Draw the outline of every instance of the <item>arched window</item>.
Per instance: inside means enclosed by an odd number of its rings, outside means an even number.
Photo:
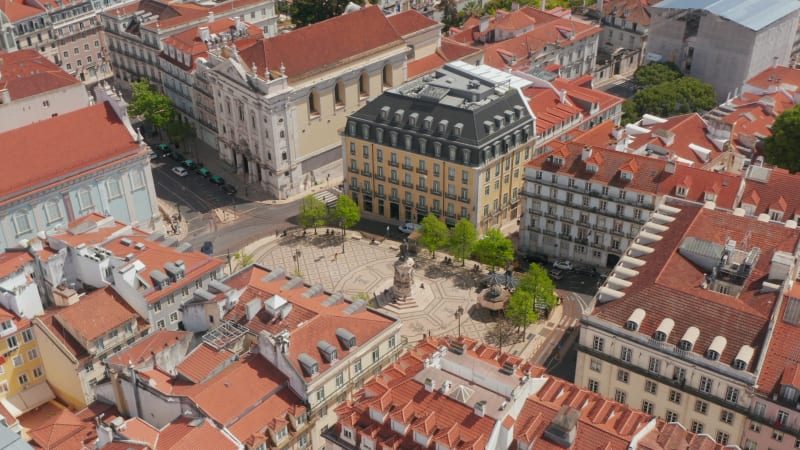
[[[335,107],[341,107],[345,106],[345,87],[343,81],[338,81],[335,86],[334,93]]]
[[[319,101],[319,96],[316,90],[312,90],[308,98],[308,104],[309,114],[313,116],[317,116],[320,114]]]
[[[367,72],[362,73],[359,79],[359,96],[362,98],[369,96],[369,78]]]

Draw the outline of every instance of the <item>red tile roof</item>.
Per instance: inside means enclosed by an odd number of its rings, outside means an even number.
[[[19,168],[13,171],[7,171],[0,180],[0,202],[5,203],[16,198],[10,196],[26,194],[50,183],[55,179],[83,175],[100,170],[107,164],[118,163],[125,158],[137,156],[145,151],[135,142],[125,126],[108,103],[101,103],[0,134],[0,140],[3,144],[3,158],[5,166]]]
[[[586,170],[586,162],[581,160],[583,146],[574,142],[562,143],[554,142],[549,145],[559,150],[565,164],[557,165],[552,162],[551,154],[546,153],[528,162],[528,167],[565,175],[575,179],[621,188],[631,191],[653,194],[676,195],[675,186],[688,177],[693,182],[685,197],[686,199],[698,202],[704,202],[706,192],[717,186],[716,206],[733,210],[741,179],[741,176],[707,171],[680,164],[676,165],[674,174],[669,173],[665,170],[667,161],[596,147],[592,148],[593,155],[602,155],[602,162],[595,173]],[[638,168],[631,181],[625,181],[620,177],[621,170],[632,163],[633,161]]]
[[[58,66],[34,50],[27,49],[8,53],[0,51],[0,90],[4,89],[8,90],[12,101],[17,101],[32,96],[65,88],[69,86],[82,85],[81,81],[67,73]],[[18,5],[22,2],[13,2]]]
[[[287,388],[282,388],[276,394],[269,397],[249,411],[228,427],[230,431],[237,439],[243,442],[269,436],[265,428],[277,432],[285,421],[287,414],[297,417],[305,412],[305,408],[299,398]]]
[[[672,318],[676,322],[666,342],[676,346],[690,325],[699,328],[700,332],[692,351],[701,356],[705,355],[714,337],[723,335],[727,340],[727,344],[719,360],[720,364],[731,365],[741,346],[748,345],[756,350],[748,370],[752,370],[758,354],[762,350],[771,312],[778,293],[762,290],[762,284],[767,278],[773,254],[777,251],[792,253],[800,241],[800,233],[779,224],[760,222],[752,218],[735,216],[728,212],[708,209],[678,201],[668,201],[667,204],[680,209],[666,231],[660,234],[661,240],[647,245],[654,250],[651,254],[637,257],[646,263],[637,269],[639,274],[626,280],[633,284],[622,291],[626,294],[618,299],[598,304],[592,313],[594,317],[623,327],[636,308],[642,308],[647,312],[638,332],[646,336],[652,336],[664,318]],[[760,255],[738,298],[702,288],[706,273],[678,252],[679,247],[689,237],[724,245],[728,239],[760,249]],[[692,311],[691,317],[686,315],[685,311]]]
[[[174,331],[158,330],[138,341],[123,351],[116,354],[108,360],[108,364],[114,364],[124,366],[131,364],[137,365],[152,357],[166,348],[170,347],[183,340],[190,339],[191,333],[180,331]]]
[[[448,38],[441,38],[441,45],[433,54],[408,62],[407,67],[407,77],[411,79],[433,71],[441,67],[448,62],[459,60],[478,55],[483,50],[468,45],[462,44]]]
[[[73,356],[79,361],[87,360],[90,356],[87,351],[55,318],[57,310],[46,310],[44,315],[36,317],[34,321],[40,321],[46,331],[52,334],[55,339]]]
[[[91,421],[87,422],[83,420],[70,410],[54,402],[49,402],[19,417],[20,422],[23,428],[28,429],[28,434],[37,447],[44,449],[71,449],[80,448],[94,436],[94,431]]]
[[[602,3],[603,7],[603,14],[607,16],[612,16],[629,23],[633,23],[647,27],[650,23],[651,19],[651,14],[650,7],[661,0],[608,0]],[[597,5],[593,5],[590,8],[597,10]]]
[[[708,127],[706,122],[697,112],[668,118],[662,123],[656,123],[649,125],[640,125],[651,132],[643,133],[632,137],[632,141],[627,146],[634,151],[645,151],[649,144],[663,148],[681,158],[694,162],[696,167],[702,167],[724,154],[708,136]],[[690,144],[702,147],[710,152],[708,159],[703,158],[690,148]],[[674,133],[674,140],[670,145],[656,134],[666,132]]]
[[[117,430],[117,433],[122,435],[129,440],[147,444],[151,448],[156,448],[156,442],[157,444],[160,431],[145,421],[137,417],[133,417],[125,421],[124,429],[120,430]],[[103,449],[108,448],[104,446]]]
[[[190,64],[187,65],[182,57],[177,59],[170,57],[167,51],[162,51],[160,57],[177,65],[186,69],[191,69],[195,67],[196,58],[207,56],[208,45],[200,39],[200,27],[209,27],[209,34],[215,34],[226,33],[235,28],[235,20],[230,18],[225,18],[209,23],[205,23],[168,37],[161,41],[166,45],[174,47],[177,51],[190,56]],[[263,32],[261,28],[242,21],[242,26],[247,32],[249,36],[263,36]],[[238,38],[237,41],[237,48],[243,48],[238,46]]]
[[[800,389],[800,356],[797,351],[797,344],[800,340],[800,327],[786,320],[786,316],[791,302],[794,310],[800,298],[800,285],[796,282],[786,294],[780,309],[777,313],[777,318],[771,341],[769,345],[759,377],[757,390],[764,395],[780,394],[780,385],[790,385]]]
[[[749,203],[755,205],[754,216],[764,213],[769,214],[771,209],[784,211],[781,221],[794,220],[795,215],[800,215],[800,190],[796,188],[800,182],[800,174],[791,174],[787,170],[779,168],[769,168],[769,180],[763,181],[751,178],[745,179],[745,188],[741,203]]]
[[[7,277],[20,270],[25,266],[33,262],[33,257],[28,253],[27,249],[17,248],[7,249],[4,253],[0,254],[0,278]]]
[[[92,341],[107,334],[111,331],[120,327],[131,320],[135,320],[138,316],[120,296],[110,287],[89,292],[76,303],[63,308],[54,309],[55,316],[58,321],[66,326],[68,325],[88,341]]]
[[[31,6],[27,5],[20,0],[0,0],[0,10],[4,12],[8,18],[13,23],[41,14],[45,14],[44,10]]]
[[[434,20],[429,18],[413,9],[408,10],[388,17],[389,22],[399,36],[405,36],[434,27],[441,28],[442,24]]]
[[[204,343],[194,349],[176,368],[177,372],[186,379],[194,383],[201,383],[210,375],[216,372],[233,359],[234,354],[230,351],[226,349],[217,350]]]
[[[224,432],[214,426],[206,419],[194,419],[181,417],[162,429],[159,435],[157,447],[160,450],[172,450],[197,449],[204,448],[218,450],[225,450],[229,449],[234,450],[239,448]]]
[[[225,319],[235,321],[247,327],[251,332],[258,333],[263,329],[274,335],[287,328],[291,334],[290,341],[290,350],[292,355],[307,354],[317,359],[320,374],[325,372],[332,365],[321,358],[317,344],[323,339],[337,348],[340,359],[345,359],[351,351],[342,346],[336,335],[337,328],[344,327],[356,336],[359,348],[384,331],[395,324],[395,320],[365,307],[351,314],[344,311],[351,305],[343,299],[327,307],[322,303],[332,295],[322,291],[311,297],[303,296],[310,288],[305,284],[289,289],[283,289],[289,279],[285,276],[280,276],[270,282],[263,279],[271,272],[259,266],[252,266],[225,281],[233,289],[246,289],[235,307],[225,315]],[[253,319],[248,321],[245,314],[247,302],[255,298],[266,300],[277,294],[290,302],[293,308],[286,318],[277,323],[265,311],[263,306]],[[290,358],[298,373],[305,375],[297,358]]]
[[[750,86],[766,90],[776,90],[781,88],[792,91],[796,91],[800,86],[800,70],[782,66],[777,66],[768,68],[757,75],[749,79],[746,84]]]
[[[640,439],[638,448],[642,450],[680,449],[693,450],[718,450],[729,449],[730,447],[716,443],[710,435],[706,434],[696,435],[686,430],[680,423],[667,423],[659,418],[654,427]]]
[[[404,46],[403,41],[377,6],[367,6],[358,11],[339,16],[294,30],[289,33],[258,41],[254,46],[238,51],[247,68],[255,63],[258,74],[263,74],[266,66],[272,74],[279,74],[283,65],[287,77],[291,80],[304,78],[322,72],[347,60],[393,46]]]

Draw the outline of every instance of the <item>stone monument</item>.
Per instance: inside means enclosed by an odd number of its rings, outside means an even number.
[[[401,253],[400,257],[394,264],[394,276],[393,285],[391,289],[392,297],[396,300],[405,300],[412,297],[412,291],[414,287],[414,260],[408,256],[408,247],[405,241],[401,245]]]

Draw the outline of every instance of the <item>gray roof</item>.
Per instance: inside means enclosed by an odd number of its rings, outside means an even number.
[[[758,31],[800,9],[800,2],[795,0],[665,0],[656,4],[655,7],[669,9],[702,9],[721,17],[737,23],[754,31]]]

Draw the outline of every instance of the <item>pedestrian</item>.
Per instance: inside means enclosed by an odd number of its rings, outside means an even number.
[[[420,286],[421,289],[424,289],[424,283],[421,283]]]
[[[338,252],[334,254],[334,259],[332,260],[336,261],[338,257]]]

